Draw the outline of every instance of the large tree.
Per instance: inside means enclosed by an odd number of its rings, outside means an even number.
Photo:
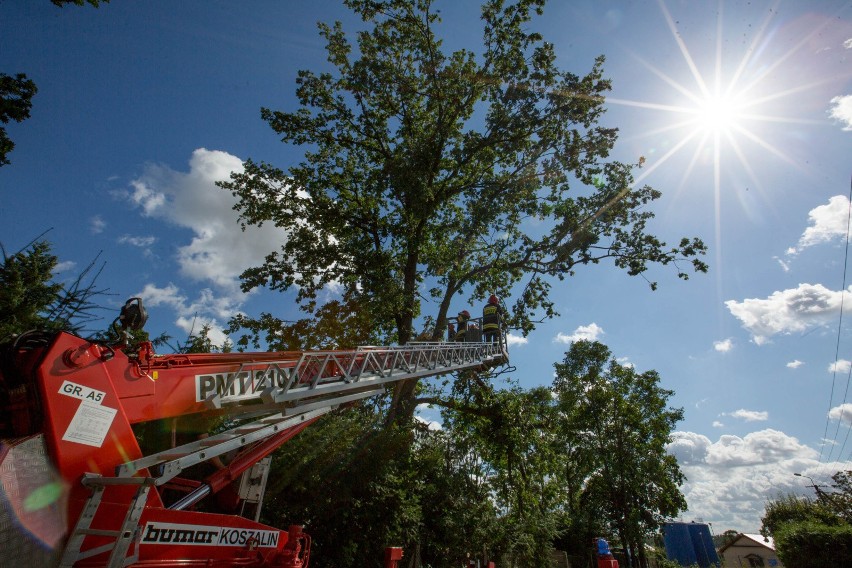
[[[668,401],[673,392],[659,387],[660,376],[654,371],[639,372],[617,361],[607,347],[597,342],[580,341],[573,344],[562,362],[555,365],[556,373],[554,388],[562,418],[559,423],[562,428],[560,438],[565,446],[565,452],[578,456],[572,463],[574,469],[568,475],[568,483],[575,486],[568,492],[575,498],[568,505],[575,511],[594,511],[604,519],[635,561],[644,562],[644,541],[657,531],[663,521],[686,509],[686,502],[679,488],[684,479],[675,458],[666,452],[666,448],[676,424],[683,418],[683,410],[668,407]]]
[[[653,217],[647,206],[661,194],[648,186],[634,186],[633,170],[640,165],[606,160],[616,140],[616,129],[599,125],[610,83],[603,75],[603,57],[596,58],[587,74],[579,75],[557,68],[555,47],[529,28],[533,15],[542,11],[544,0],[488,0],[482,5],[483,43],[479,49],[446,52],[436,32],[440,19],[430,0],[344,0],[366,23],[353,44],[340,23],[318,25],[325,40],[330,67],[320,72],[300,70],[297,81],[298,108],[287,112],[262,108],[262,116],[284,142],[305,148],[304,160],[286,170],[248,160],[243,171],[222,185],[240,199],[236,209],[243,225],[271,223],[288,229],[287,239],[262,264],[243,273],[243,288],[294,289],[308,313],[317,307],[318,292],[328,285],[340,286],[368,312],[381,338],[402,343],[411,340],[424,298],[434,302],[432,338],[442,337],[452,299],[480,300],[490,293],[516,298],[511,311],[512,326],[528,333],[537,321],[557,314],[548,294],[553,280],[572,275],[577,267],[609,259],[630,274],[644,276],[651,264],[675,265],[679,277],[688,278],[678,260],[704,272],[702,241],[684,238],[672,247],[647,231],[646,223]],[[406,383],[397,398],[409,414],[415,384]]]
[[[501,543],[493,552],[500,555],[499,565],[524,566],[544,566],[549,564],[553,544],[559,532],[565,495],[565,467],[568,458],[558,443],[559,426],[550,389],[543,387],[525,390],[516,387],[485,394],[477,385],[469,384],[455,400],[456,404],[444,412],[445,425],[454,443],[467,440],[468,451],[482,460],[480,476],[486,480],[494,507],[500,513]],[[460,391],[458,382],[454,387]]]

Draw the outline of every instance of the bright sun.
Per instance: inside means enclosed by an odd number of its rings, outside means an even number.
[[[755,65],[755,60],[766,37],[767,29],[773,16],[768,14],[737,66],[726,69],[723,64],[721,47],[724,42],[722,34],[721,13],[718,14],[715,64],[712,69],[700,69],[663,0],[659,0],[662,14],[690,72],[692,80],[678,81],[663,70],[634,53],[634,57],[652,74],[657,76],[663,83],[664,100],[658,102],[623,99],[607,97],[608,103],[667,112],[673,121],[660,120],[660,126],[644,133],[645,136],[665,136],[665,150],[656,154],[634,181],[638,184],[679,153],[690,146],[694,149],[681,182],[682,187],[694,168],[703,163],[709,154],[712,161],[714,194],[717,208],[721,189],[722,160],[732,158],[739,161],[750,181],[750,186],[758,188],[762,185],[745,154],[747,150],[743,142],[788,162],[793,160],[773,145],[772,140],[761,136],[758,124],[774,122],[793,122],[785,117],[765,114],[766,103],[800,90],[801,86],[783,91],[765,91],[767,76],[778,64]],[[677,93],[679,101],[672,100]]]
[[[707,133],[726,133],[737,127],[744,104],[735,97],[721,95],[723,96],[709,96],[699,102],[694,111],[697,128]]]
[[[772,154],[792,164],[792,159],[774,146],[772,140],[762,136],[757,126],[761,123],[794,121],[783,116],[773,116],[766,113],[767,103],[801,90],[801,85],[785,90],[766,90],[766,80],[781,61],[765,65],[756,65],[756,59],[761,52],[760,46],[767,38],[767,30],[775,12],[771,10],[759,27],[751,43],[744,51],[741,61],[733,67],[723,65],[721,48],[723,44],[721,10],[717,12],[717,26],[715,64],[712,69],[701,69],[690,52],[664,0],[658,0],[664,18],[690,72],[691,80],[678,81],[651,62],[634,53],[634,57],[651,73],[663,82],[663,95],[659,101],[644,101],[607,97],[607,103],[666,112],[671,120],[660,120],[659,127],[645,131],[642,135],[664,141],[664,145],[649,149],[655,154],[634,180],[637,185],[683,150],[692,147],[692,156],[687,158],[680,188],[687,187],[687,181],[694,169],[709,164],[712,169],[713,204],[715,216],[715,252],[720,266],[722,253],[721,230],[721,205],[723,160],[735,160],[741,165],[749,186],[761,190],[762,184],[745,153],[758,149]],[[671,100],[676,93],[680,95],[677,102]],[[717,277],[721,282],[721,272],[717,270]]]

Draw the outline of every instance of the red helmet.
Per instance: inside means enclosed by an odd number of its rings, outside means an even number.
[[[470,313],[466,310],[460,311],[458,315],[466,319],[469,318],[470,318]]]
[[[494,296],[493,293],[489,298],[487,303],[489,304],[493,304],[495,305],[499,303],[499,301],[495,294]]]

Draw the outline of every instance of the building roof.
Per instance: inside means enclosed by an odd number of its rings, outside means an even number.
[[[729,548],[733,546],[747,547],[750,546],[758,546],[775,551],[774,539],[771,537],[765,537],[761,534],[741,533],[738,536],[724,546],[719,551],[720,554]]]

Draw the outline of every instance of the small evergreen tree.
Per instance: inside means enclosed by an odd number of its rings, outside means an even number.
[[[39,240],[10,255],[0,243],[0,341],[32,329],[49,330],[62,330],[78,333],[82,332],[85,326],[98,318],[95,312],[99,307],[93,301],[95,297],[106,294],[108,290],[95,288],[95,282],[102,269],[95,266],[97,258],[91,263],[73,280],[66,284],[55,281],[54,276],[58,258],[51,252],[50,242]]]

